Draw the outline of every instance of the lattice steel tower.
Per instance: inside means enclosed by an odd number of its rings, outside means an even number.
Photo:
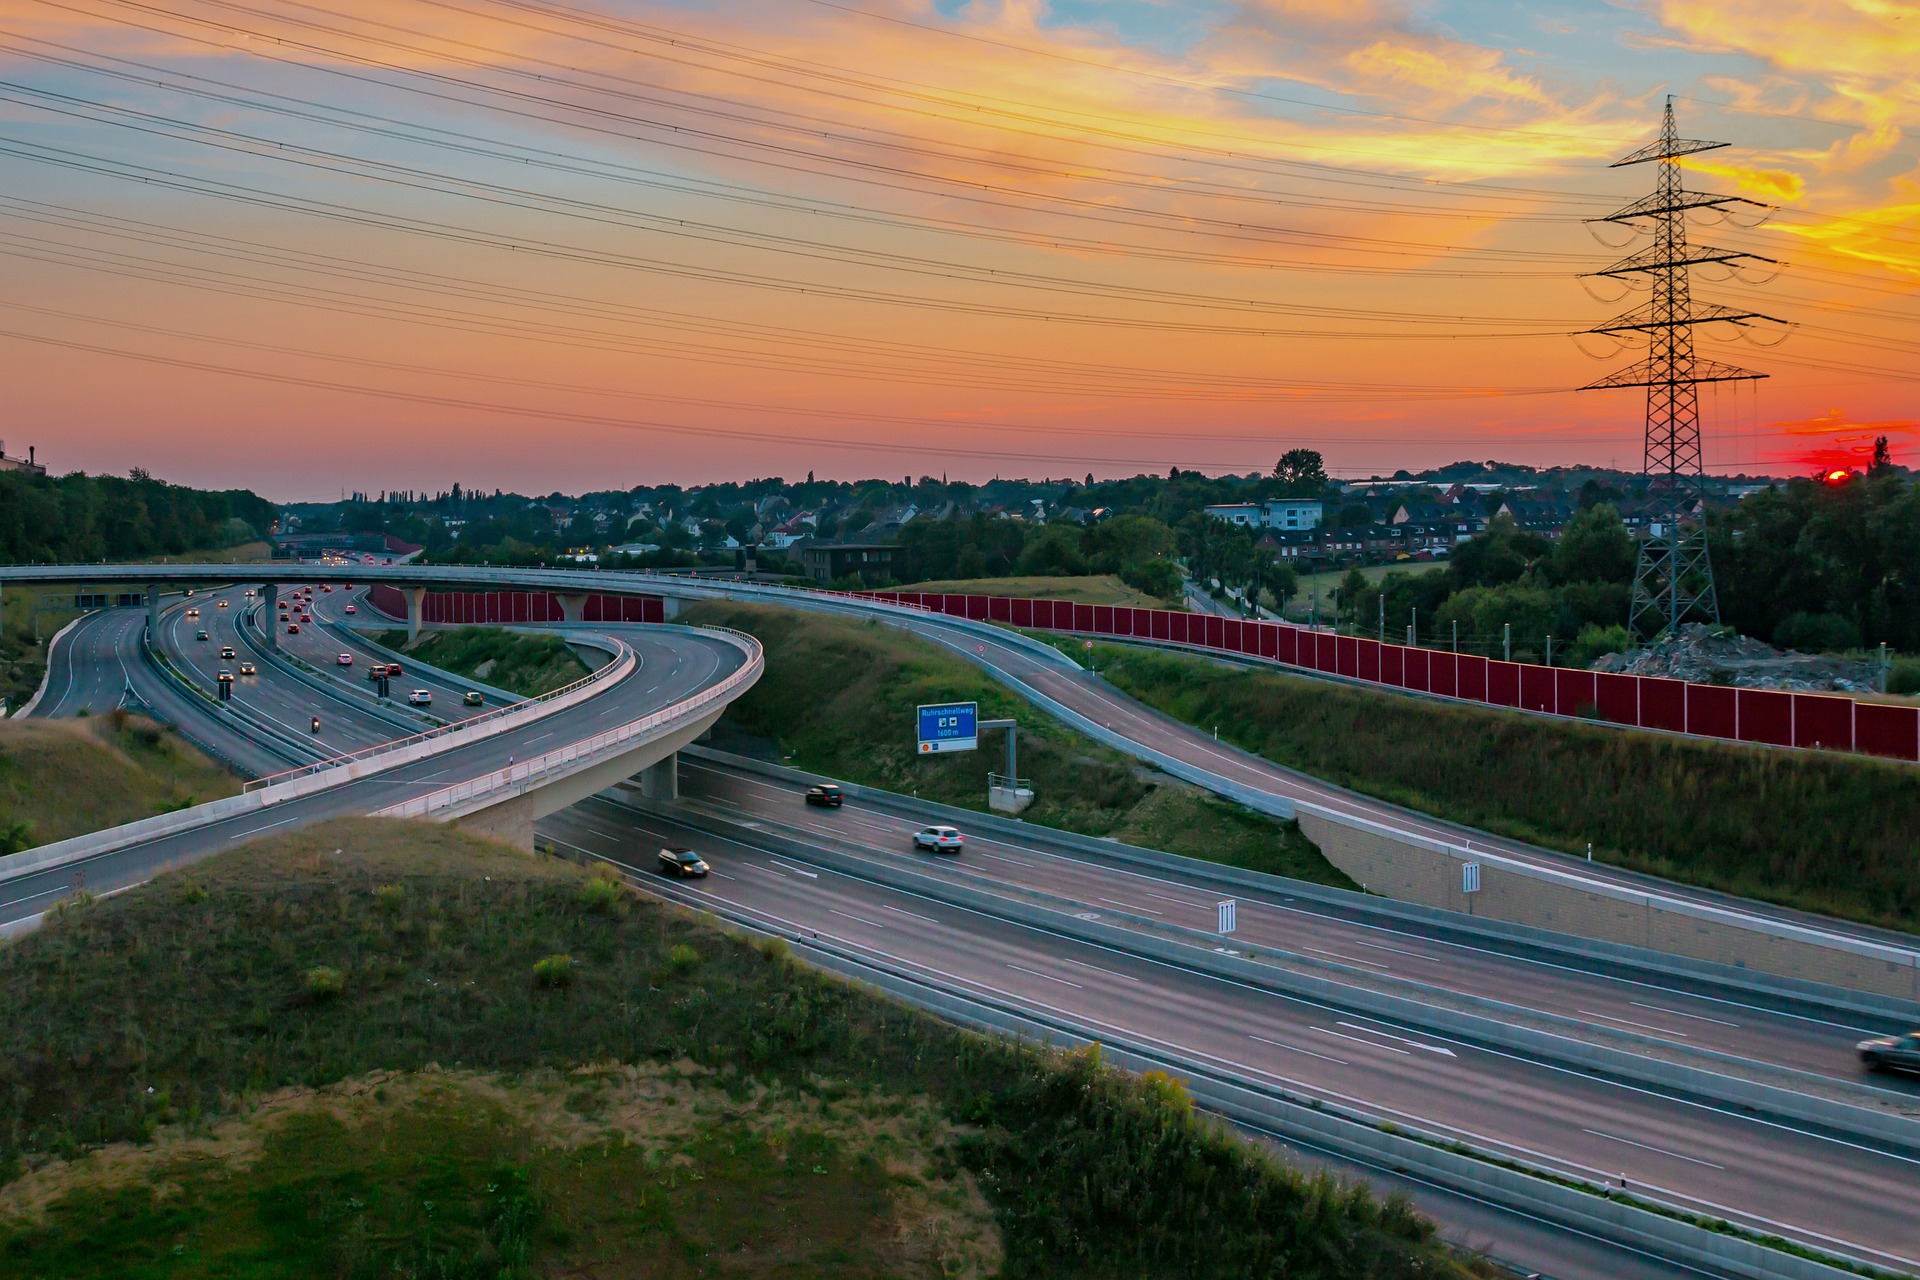
[[[1633,631],[1647,638],[1695,619],[1718,623],[1719,615],[1702,509],[1705,475],[1698,412],[1699,384],[1756,379],[1768,376],[1695,355],[1693,327],[1712,321],[1740,325],[1772,317],[1711,303],[1694,305],[1691,296],[1689,268],[1706,263],[1772,262],[1751,254],[1687,243],[1687,212],[1743,204],[1768,207],[1751,200],[1683,189],[1678,158],[1730,144],[1678,138],[1669,96],[1658,140],[1614,162],[1614,167],[1657,162],[1656,191],[1597,221],[1642,228],[1650,222],[1653,245],[1589,276],[1650,280],[1650,301],[1587,333],[1612,335],[1645,334],[1650,348],[1646,360],[1592,383],[1586,389],[1647,387],[1644,469],[1649,481],[1649,535],[1641,542],[1630,615]]]

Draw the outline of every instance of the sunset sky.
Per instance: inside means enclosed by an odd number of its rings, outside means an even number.
[[[1871,0],[1619,0],[1615,3],[1308,0],[930,3],[925,0],[311,0],[0,0],[0,439],[61,471],[146,469],[182,483],[247,486],[282,500],[452,484],[541,492],[778,475],[1108,476],[1180,468],[1264,471],[1286,447],[1318,447],[1339,476],[1470,459],[1640,465],[1644,393],[1576,389],[1643,355],[1583,331],[1644,300],[1611,281],[1579,278],[1646,245],[1617,224],[1585,224],[1652,190],[1652,166],[1608,167],[1652,138],[1669,93],[1685,136],[1732,142],[1692,163],[1688,183],[1775,206],[1765,218],[1699,216],[1692,237],[1783,264],[1696,270],[1694,294],[1785,322],[1700,335],[1702,354],[1772,375],[1701,392],[1709,470],[1790,474],[1863,459],[1877,434],[1920,465],[1920,156],[1920,5]]]

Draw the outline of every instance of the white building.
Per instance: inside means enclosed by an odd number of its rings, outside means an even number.
[[[1264,514],[1260,505],[1256,503],[1231,503],[1210,505],[1203,509],[1211,517],[1244,527],[1263,527]]]
[[[1306,530],[1316,528],[1322,523],[1323,505],[1319,499],[1270,499],[1265,504],[1264,523],[1267,528],[1282,530]]]
[[[1271,499],[1263,504],[1247,502],[1209,505],[1203,509],[1210,516],[1238,526],[1293,531],[1314,529],[1322,523],[1323,503],[1314,499]]]

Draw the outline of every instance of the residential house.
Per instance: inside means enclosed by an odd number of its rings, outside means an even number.
[[[1574,504],[1564,499],[1530,499],[1510,498],[1504,501],[1496,514],[1509,516],[1519,529],[1556,541],[1564,525],[1572,519],[1576,512]]]
[[[1322,552],[1316,532],[1309,529],[1270,531],[1266,533],[1255,543],[1257,551],[1279,563],[1300,567],[1321,558]]]
[[[851,576],[874,580],[892,577],[894,558],[898,548],[890,543],[862,540],[830,542],[809,542],[798,547],[803,570],[820,583]]]

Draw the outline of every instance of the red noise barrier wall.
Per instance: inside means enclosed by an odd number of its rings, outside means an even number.
[[[1027,628],[1149,639],[1260,658],[1349,679],[1483,704],[1748,743],[1857,752],[1907,761],[1920,761],[1920,708],[1862,702],[1850,697],[1728,688],[1662,679],[1519,664],[1331,634],[1280,623],[1232,620],[1212,615],[1044,600],[914,592],[859,593],[862,598],[895,602],[949,615]]]
[[[512,590],[428,592],[422,600],[422,622],[431,623],[503,624],[560,622],[565,620],[558,594]],[[583,613],[584,622],[664,623],[664,599],[657,596],[594,593],[586,597]],[[405,596],[400,588],[378,583],[368,589],[368,602],[382,613],[403,620],[407,613]]]

